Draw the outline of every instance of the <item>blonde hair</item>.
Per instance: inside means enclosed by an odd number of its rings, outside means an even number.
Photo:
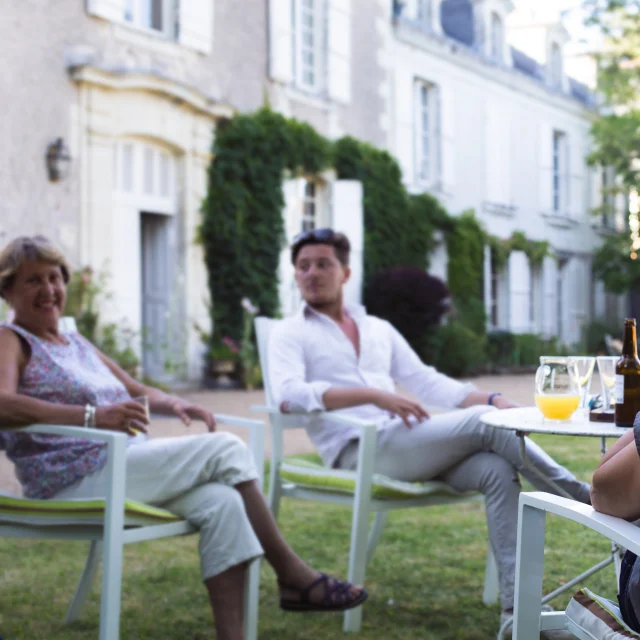
[[[36,261],[56,265],[60,267],[65,284],[69,282],[71,270],[67,261],[62,253],[50,240],[43,236],[38,235],[34,236],[24,236],[16,238],[7,245],[0,253],[0,297],[5,298],[4,294],[12,285],[16,274],[20,266],[27,261]]]

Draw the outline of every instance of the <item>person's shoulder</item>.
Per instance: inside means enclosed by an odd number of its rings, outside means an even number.
[[[389,321],[374,315],[366,313],[365,320],[372,328],[382,331],[389,331],[393,330],[393,325]]]
[[[22,359],[24,355],[28,352],[29,346],[28,342],[9,326],[5,324],[0,324],[0,353],[3,357],[16,358]]]
[[[269,334],[271,340],[275,339],[280,340],[286,338],[290,339],[305,333],[302,330],[304,326],[304,318],[298,315],[295,315],[273,321],[273,326]]]

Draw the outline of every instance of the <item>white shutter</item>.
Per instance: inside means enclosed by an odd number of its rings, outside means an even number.
[[[615,216],[616,220],[620,220],[625,226],[629,216],[627,197],[624,193],[616,193],[614,197],[615,201],[614,205],[615,211]],[[619,189],[622,184],[622,179],[619,177],[615,177],[615,184]]]
[[[295,281],[295,272],[290,257],[290,245],[293,239],[301,230],[302,195],[304,191],[305,179],[284,180],[283,187],[284,203],[283,218],[286,243],[280,257],[279,278],[279,295],[281,308],[284,316],[290,315],[296,311],[300,300],[300,296]]]
[[[544,259],[542,267],[543,294],[542,315],[543,331],[545,338],[554,337],[557,333],[557,282],[558,268],[556,259],[547,255]]]
[[[486,160],[487,182],[487,201],[496,204],[511,205],[511,113],[500,103],[489,103],[486,116]]]
[[[547,214],[553,213],[553,143],[554,129],[549,125],[544,123],[540,126],[539,135],[539,180],[538,191],[540,200],[539,205],[540,212]]]
[[[455,109],[453,90],[449,87],[443,85],[439,87],[440,105],[440,119],[442,130],[442,138],[440,147],[442,159],[442,181],[443,191],[448,194],[454,192],[456,178],[455,169]]]
[[[285,84],[290,84],[293,79],[293,0],[269,0],[269,72],[272,79]]]
[[[213,0],[180,0],[179,4],[180,18],[179,41],[185,46],[189,47],[206,54],[211,53],[213,42],[213,25],[214,17]]]
[[[404,4],[402,11],[402,17],[407,19],[414,20],[417,18],[418,6],[418,0],[405,0]]]
[[[332,218],[332,229],[344,233],[349,239],[351,246],[351,256],[350,261],[351,277],[345,288],[345,301],[352,303],[360,303],[363,278],[364,224],[363,201],[363,192],[362,185],[359,181],[345,180],[340,180],[332,183],[332,199],[333,203]]]
[[[589,211],[592,212],[596,209],[600,208],[603,204],[603,197],[602,188],[603,190],[602,173],[603,169],[599,165],[591,168],[589,173],[590,189]]]
[[[583,143],[577,138],[573,140],[569,139],[569,156],[570,160],[569,173],[570,177],[569,202],[569,214],[576,218],[584,218],[587,208],[585,201],[585,174],[587,170],[586,165]]]
[[[349,103],[351,99],[351,0],[329,0],[328,11],[328,87],[329,95],[333,100],[343,103]]]
[[[87,0],[86,9],[88,13],[111,21],[121,21],[124,19],[125,7],[125,0]]]
[[[397,122],[397,136],[395,146],[395,154],[401,166],[405,184],[416,184],[418,176],[415,159],[417,154],[417,123],[415,119],[416,107],[416,82],[406,70],[399,68],[397,72],[395,95],[395,106]]]
[[[483,274],[483,281],[484,303],[485,313],[487,320],[487,328],[491,327],[492,319],[491,320],[492,306],[492,258],[491,247],[485,244],[484,249]]]
[[[510,312],[509,327],[511,332],[516,333],[524,333],[529,331],[530,325],[530,268],[527,255],[521,251],[513,251],[509,257],[509,293],[510,297],[509,308]]]

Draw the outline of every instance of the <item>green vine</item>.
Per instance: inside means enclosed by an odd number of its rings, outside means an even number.
[[[284,207],[283,179],[287,172],[294,176],[318,174],[333,165],[339,179],[359,180],[363,185],[364,229],[364,290],[376,273],[389,267],[410,266],[428,269],[430,255],[436,247],[436,231],[443,232],[449,253],[448,282],[461,321],[478,335],[485,333],[485,316],[483,299],[484,245],[491,245],[494,266],[503,269],[512,251],[524,251],[534,265],[540,264],[549,251],[548,243],[528,240],[523,232],[516,232],[505,242],[489,235],[471,210],[452,218],[437,199],[429,194],[409,195],[403,184],[401,170],[396,160],[387,152],[351,137],[345,137],[333,143],[316,133],[310,126],[264,108],[253,114],[239,115],[218,125],[208,180],[208,194],[204,203],[200,238],[203,244],[212,300],[213,347],[225,337],[238,342],[242,339],[242,298],[249,298],[265,315],[275,316],[278,312],[278,265],[285,240],[282,212]]]
[[[282,212],[284,207],[283,178],[287,170],[295,175],[319,173],[331,165],[331,143],[306,124],[282,116],[266,108],[253,114],[236,116],[218,127],[213,148],[213,160],[208,173],[208,194],[202,209],[203,217],[199,235],[204,247],[212,303],[213,345],[226,336],[238,342],[242,338],[243,314],[241,300],[248,297],[268,316],[278,315],[279,307],[277,274],[281,250],[285,242]]]

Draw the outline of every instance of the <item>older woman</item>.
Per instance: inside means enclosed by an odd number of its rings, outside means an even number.
[[[152,412],[177,415],[188,426],[192,420],[203,420],[210,433],[178,438],[149,440],[132,436],[127,452],[127,497],[169,509],[190,521],[200,529],[200,550],[202,573],[213,611],[219,640],[243,639],[242,602],[245,563],[263,553],[277,575],[283,610],[340,611],[360,604],[368,597],[365,590],[318,573],[306,565],[284,541],[258,487],[252,456],[242,441],[229,433],[216,433],[214,416],[202,407],[138,382],[78,334],[61,334],[57,328],[64,309],[70,270],[64,257],[45,237],[18,237],[0,253],[0,294],[14,311],[13,323],[0,323],[0,443],[13,463],[27,497],[68,499],[104,495],[106,445],[87,440],[21,432],[17,427],[38,423],[90,426],[133,434],[149,430],[146,410],[131,397],[147,395]]]

